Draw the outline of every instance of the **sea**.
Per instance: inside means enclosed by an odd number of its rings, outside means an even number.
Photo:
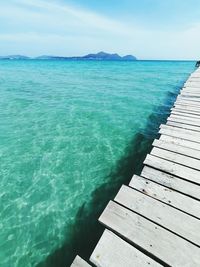
[[[69,267],[77,253],[87,260],[104,229],[97,220],[109,200],[113,198],[122,184],[127,184],[134,173],[140,173],[145,156],[150,151],[153,139],[158,137],[159,125],[165,122],[170,110],[177,95],[190,73],[194,70],[195,63],[191,61],[115,61],[43,60],[0,60],[0,267]]]

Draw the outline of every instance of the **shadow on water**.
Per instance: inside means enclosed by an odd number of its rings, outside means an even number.
[[[92,193],[91,201],[88,203],[84,203],[79,209],[76,216],[74,224],[70,226],[70,236],[67,236],[65,241],[62,246],[49,255],[44,261],[39,263],[36,267],[68,267],[70,265],[77,254],[87,260],[88,260],[104,229],[103,226],[98,223],[98,219],[103,210],[106,206],[109,200],[113,199],[118,191],[122,184],[128,184],[134,173],[135,174],[140,174],[143,164],[144,159],[151,149],[153,140],[158,136],[158,131],[160,123],[165,123],[166,119],[169,114],[170,109],[177,95],[174,93],[168,93],[164,105],[155,107],[155,111],[149,116],[147,125],[141,132],[137,133],[129,144],[123,156],[116,164],[116,166],[109,176],[106,183],[103,184]]]

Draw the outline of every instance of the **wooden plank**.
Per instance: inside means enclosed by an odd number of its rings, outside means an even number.
[[[171,109],[172,112],[177,112],[175,113],[179,112],[178,113],[186,114],[190,115],[188,114],[200,116],[200,111],[193,109],[195,110],[189,110],[182,108],[176,107]]]
[[[177,114],[171,113],[171,116],[170,114],[169,118],[173,118],[182,119],[197,123],[200,123],[200,119],[199,116],[191,115],[187,114],[189,115],[181,114]]]
[[[200,108],[200,103],[199,102],[191,101],[184,99],[177,99],[175,103],[174,102],[175,107],[177,104],[181,105],[179,104],[184,105],[185,104],[191,106],[191,107],[195,107]]]
[[[180,101],[183,102],[181,101],[186,101],[191,105],[198,105],[199,106],[200,105],[200,101],[198,101],[198,98],[193,98],[178,96],[176,102]]]
[[[200,202],[182,194],[158,184],[140,176],[134,175],[129,185],[133,188],[147,195],[165,203],[191,215],[195,217],[200,218]]]
[[[177,153],[193,158],[200,159],[200,151],[196,149],[192,148],[186,147],[176,144],[173,142],[164,141],[160,139],[159,140],[155,139],[152,145],[159,148],[171,151]]]
[[[179,192],[200,200],[200,188],[198,185],[191,183],[188,182],[170,174],[168,174],[162,171],[152,168],[148,166],[144,166],[141,175],[142,176],[157,183],[174,190],[179,191]]]
[[[170,174],[175,175],[186,180],[190,182],[193,182],[199,185],[200,185],[200,178],[199,171],[192,169],[189,167],[184,166],[177,163],[172,162],[162,158],[160,158],[151,154],[148,154],[144,162],[144,164],[149,165],[147,166],[153,167],[157,169],[161,170]]]
[[[194,102],[200,103],[200,99],[198,98],[191,97],[185,96],[184,97],[180,95],[178,95],[177,100],[184,100]]]
[[[166,124],[169,125],[173,126],[172,125],[176,127],[181,128],[188,130],[191,130],[199,132],[200,131],[200,127],[195,121],[194,123],[189,120],[184,120],[180,118],[181,119],[177,118],[171,117],[167,119],[167,122]],[[168,123],[169,122],[172,122],[177,124],[172,124]]]
[[[200,81],[198,80],[192,81],[194,80],[188,79],[184,84],[185,87],[189,86],[187,87],[192,87],[192,86],[196,88],[197,86],[199,89],[200,85]]]
[[[167,229],[184,238],[200,247],[200,220],[189,215],[164,203],[161,202],[127,186],[123,185],[120,189],[114,200],[119,203],[133,211],[140,214],[146,218]]]
[[[186,82],[184,85],[184,87],[188,87],[189,89],[189,87],[200,88],[200,84],[197,82]]]
[[[200,132],[200,127],[198,126],[194,126],[189,124],[181,123],[180,123],[176,121],[170,120],[171,121],[167,121],[166,125],[172,126],[184,129],[192,130],[195,131]]]
[[[163,265],[161,265],[125,241],[120,238],[109,230],[105,230],[98,243],[90,258],[90,261],[99,267],[121,267],[146,266],[153,266],[157,267]]]
[[[91,267],[91,265],[90,265],[81,258],[78,256],[77,255],[73,262],[71,266],[72,267]]]
[[[196,98],[200,97],[200,89],[199,91],[195,90],[196,91],[192,90],[194,91],[184,89],[180,91],[180,95],[184,97],[191,97],[195,98],[198,97]]]
[[[161,134],[170,135],[168,136],[178,137],[187,140],[200,143],[200,134],[197,132],[191,130],[185,129],[183,129],[176,127],[168,125],[161,125],[160,128],[159,133]]]
[[[185,266],[195,267],[200,266],[200,257],[199,248],[174,234],[159,226],[139,215],[113,202],[110,202],[102,214],[99,221],[111,229],[118,233],[130,242],[148,252],[155,257],[161,260],[170,266],[182,267]]]
[[[178,106],[176,105],[189,106],[191,108],[196,109],[194,110],[199,110],[200,108],[200,107],[199,103],[195,102],[197,103],[193,102],[191,104],[191,100],[190,102],[188,101],[183,100],[179,101],[181,100],[176,100],[175,104],[174,102],[174,107]]]
[[[196,94],[200,95],[198,94],[200,94],[200,89],[196,89],[186,88],[182,88],[180,91],[180,93]]]
[[[193,81],[189,81],[189,80],[185,82],[184,85],[186,87],[194,87],[197,88],[195,87],[199,88],[200,86],[200,84],[198,80],[194,82]]]
[[[159,139],[159,140],[174,143],[172,144],[179,145],[185,147],[191,148],[193,149],[200,150],[200,144],[198,143],[186,140],[176,137],[169,136],[165,135],[161,135]]]
[[[175,108],[180,108],[185,110],[185,111],[200,112],[200,106],[199,108],[195,106],[196,107],[186,104],[176,104],[175,102]]]
[[[199,78],[200,77],[198,72],[194,71],[196,72],[194,72],[189,76],[188,80],[190,80],[195,78]]]
[[[181,91],[180,94],[181,96],[186,97],[193,97],[195,99],[196,98],[200,98],[200,93],[198,94],[199,93],[194,93],[186,91]]]
[[[167,121],[172,121],[180,123],[182,123],[197,127],[200,127],[200,122],[197,121],[197,120],[189,118],[190,117],[185,118],[182,116],[170,115],[172,116],[168,117]],[[197,129],[198,131],[198,128]]]
[[[171,112],[172,115],[182,116],[188,118],[186,117],[200,119],[200,113],[198,114],[191,114],[187,112],[183,112],[178,110],[179,109],[173,109]]]

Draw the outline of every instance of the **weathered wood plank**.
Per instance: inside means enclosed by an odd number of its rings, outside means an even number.
[[[181,95],[182,93],[191,94],[195,94],[199,95],[200,93],[200,89],[196,89],[186,88],[182,88],[180,91]]]
[[[183,102],[183,101],[188,103],[190,105],[194,105],[199,106],[200,102],[197,98],[188,97],[184,96],[184,97],[180,95],[178,95],[176,101],[177,102]]]
[[[156,168],[162,171],[166,172],[170,174],[175,175],[186,180],[190,182],[193,182],[199,185],[200,185],[200,178],[199,171],[192,169],[189,167],[184,166],[177,163],[172,162],[162,158],[160,158],[151,154],[148,154],[144,162],[144,164],[148,165],[148,166]]]
[[[119,203],[133,211],[138,213],[152,221],[182,237],[199,246],[200,246],[200,220],[189,215],[168,205],[148,196],[148,195],[142,193],[127,186],[123,185],[120,189],[114,200]]]
[[[199,130],[198,129],[199,126],[200,128],[200,122],[195,121],[192,119],[188,117],[186,118],[179,116],[170,115],[172,116],[168,117],[167,121],[173,121],[179,123],[183,123],[188,125],[195,126],[194,130],[195,129]]]
[[[105,230],[98,243],[90,258],[90,261],[99,267],[121,267],[146,266],[153,266],[157,267],[163,265],[161,265],[125,241],[120,238],[109,230]]]
[[[164,149],[177,153],[193,158],[200,159],[200,151],[196,149],[182,146],[174,143],[175,142],[164,141],[160,139],[159,140],[155,139],[152,145],[159,148]]]
[[[200,90],[200,88],[194,87],[184,87],[180,90],[182,91],[195,92],[199,92]]]
[[[183,104],[185,103],[181,104],[182,103],[178,104],[175,102],[174,107],[175,108],[180,108],[185,110],[185,111],[200,112],[200,107],[194,106],[192,106],[188,104]]]
[[[189,124],[179,122],[171,120],[168,120],[166,124],[167,125],[176,127],[184,129],[192,130],[195,131],[200,132],[200,127],[191,125]]]
[[[198,218],[200,218],[200,202],[182,194],[158,184],[140,176],[134,175],[129,184],[130,186],[139,191],[145,194],[163,202],[169,205],[179,209],[185,212]]]
[[[177,99],[175,103],[174,102],[175,107],[177,104],[181,105],[179,104],[184,105],[188,105],[192,107],[196,107],[199,108],[200,106],[199,102],[191,101],[183,99]]]
[[[135,244],[144,250],[147,251],[170,266],[174,266],[181,267],[186,266],[195,267],[200,265],[200,257],[199,248],[192,244],[161,227],[148,220],[141,216],[113,202],[110,202],[104,211],[99,219],[101,223],[112,229],[128,240],[132,243]]]
[[[184,87],[188,87],[189,89],[189,87],[200,88],[200,86],[199,82],[186,82],[184,85]]]
[[[193,121],[200,122],[200,114],[196,113],[198,114],[191,114],[187,112],[187,113],[182,112],[177,110],[173,111],[175,110],[172,110],[170,116],[175,116],[173,117],[185,119]]]
[[[167,118],[170,119],[179,119],[188,121],[192,123],[195,123],[196,126],[199,126],[200,124],[200,118],[196,117],[190,117],[193,115],[189,116],[191,115],[186,115],[188,116],[181,114],[182,115],[172,114]]]
[[[185,147],[191,148],[193,149],[200,150],[200,144],[198,143],[186,140],[176,137],[174,137],[166,135],[161,135],[159,139],[159,140],[173,143],[174,144],[179,145]]]
[[[185,112],[185,113],[180,111],[176,109],[174,109],[171,111],[171,115],[175,115],[187,118],[190,117],[188,118],[193,118],[200,119],[200,113],[198,114],[191,114],[187,112]]]
[[[172,118],[170,117],[174,118],[178,118],[179,120],[179,118],[187,120],[193,122],[200,123],[200,116],[198,115],[187,114],[187,115],[182,113],[178,114],[176,114],[170,113],[172,114],[168,117]]]
[[[186,128],[188,127],[186,126],[185,129],[196,130],[194,131],[199,131],[200,126],[198,122],[191,120],[190,118],[184,119],[181,117],[170,116],[167,120],[168,123],[168,121],[175,122],[181,124],[189,125],[187,126],[190,127],[188,126],[193,126],[190,128]],[[183,126],[182,128],[184,128]]]
[[[200,98],[200,92],[199,94],[195,92],[196,93],[192,93],[187,91],[181,91],[180,94],[181,96],[186,97],[191,97],[195,99],[198,98]]]
[[[187,114],[200,116],[200,109],[199,111],[194,109],[195,110],[188,110],[183,108],[175,107],[176,108],[172,108],[171,111],[172,112],[178,113],[177,112],[180,114],[182,113],[183,115]]]
[[[200,200],[200,186],[196,185],[197,184],[190,183],[177,177],[159,170],[152,168],[148,166],[144,166],[141,175],[142,176],[155,182],[171,189],[173,189],[187,195],[197,199]]]
[[[195,89],[197,90],[200,89],[200,79],[195,78],[195,79],[188,80],[185,84],[184,82],[183,88],[184,90],[185,88],[189,90],[192,89],[190,90]]]
[[[200,99],[198,98],[191,97],[187,96],[178,95],[177,100],[186,100],[187,101],[200,103]]]
[[[91,265],[90,265],[81,258],[78,256],[77,255],[73,262],[71,266],[72,267],[91,267]]]
[[[168,135],[170,136],[177,137],[188,140],[195,142],[196,142],[200,143],[200,136],[199,132],[197,132],[190,130],[186,129],[182,129],[177,127],[167,125],[163,125],[163,123],[160,127],[159,133],[162,134]]]
[[[158,157],[174,162],[197,170],[200,170],[200,160],[195,158],[194,158],[174,152],[164,149],[156,147],[155,147],[151,150],[151,154]],[[199,179],[200,181],[200,176]]]

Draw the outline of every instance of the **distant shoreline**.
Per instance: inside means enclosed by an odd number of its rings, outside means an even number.
[[[116,53],[112,54],[104,52],[100,52],[95,54],[90,54],[83,56],[73,56],[69,57],[59,56],[54,56],[44,55],[36,57],[29,57],[22,55],[14,55],[2,56],[1,55],[0,60],[102,60],[111,61],[109,60],[116,61],[134,61],[138,59],[135,56],[131,55],[121,56]]]
[[[80,61],[85,62],[83,61],[100,62],[137,62],[171,62],[196,62],[196,60],[191,59],[146,59],[128,60],[121,60],[103,59],[90,59],[72,58],[50,58],[46,59],[32,58],[25,59],[19,58],[1,58],[0,56],[0,61]]]

